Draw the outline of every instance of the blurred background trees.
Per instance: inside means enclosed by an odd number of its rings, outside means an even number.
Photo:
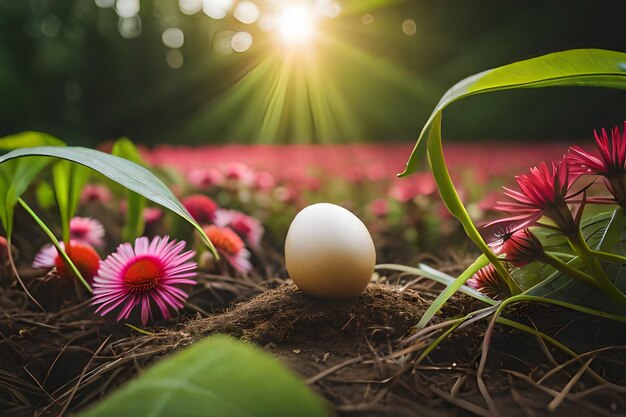
[[[442,93],[459,79],[489,68],[559,50],[592,47],[624,51],[624,14],[626,7],[623,1],[544,1],[504,2],[493,0],[463,2],[448,0],[303,0],[311,22],[280,10],[291,7],[296,0],[0,0],[0,136],[28,129],[46,131],[75,144],[92,144],[125,135],[140,143],[324,143],[413,140]],[[615,90],[589,89],[557,89],[505,92],[471,99],[446,111],[446,136],[456,139],[525,139],[532,140],[589,138],[594,128],[617,125],[626,118],[626,92]],[[294,42],[284,36],[298,37],[310,22],[314,31],[309,40]]]

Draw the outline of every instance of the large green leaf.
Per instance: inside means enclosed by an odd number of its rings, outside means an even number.
[[[320,417],[330,415],[325,404],[288,370],[268,354],[252,346],[221,335],[216,335],[195,344],[172,357],[161,361],[86,412],[82,413],[79,417],[138,416],[148,417],[291,417]]]
[[[44,146],[38,147],[18,149],[0,157],[0,165],[13,159],[30,156],[43,156],[54,157],[74,162],[92,169],[129,189],[174,212],[192,224],[200,234],[203,240],[213,252],[216,257],[218,256],[214,247],[200,226],[191,216],[181,203],[173,194],[166,185],[147,169],[130,161],[115,156],[91,149],[79,147],[57,147]]]
[[[527,290],[524,294],[577,304],[581,306],[592,307],[603,312],[624,314],[624,306],[608,297],[605,293],[595,286],[573,279],[558,272],[554,272],[542,282]],[[618,208],[613,212],[602,213],[586,219],[582,221],[581,229],[588,245],[609,252],[615,253],[624,256],[624,244],[626,240],[625,221],[622,210]],[[626,268],[623,264],[605,262],[603,266],[608,276],[619,289],[626,292]],[[537,273],[545,277],[545,271],[553,271],[549,266],[540,266]],[[569,263],[576,268],[580,267],[578,259],[574,259]]]
[[[579,49],[558,52],[492,69],[473,75],[459,82],[447,91],[437,105],[422,130],[404,172],[399,176],[405,176],[415,172],[418,166],[418,152],[428,137],[429,130],[437,123],[442,123],[435,118],[451,103],[467,96],[509,89],[563,86],[580,86],[603,87],[626,89],[626,71],[623,66],[626,61],[626,53],[613,51],[594,49]]]

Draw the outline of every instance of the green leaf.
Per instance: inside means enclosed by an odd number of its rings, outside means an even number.
[[[257,348],[222,335],[215,335],[197,343],[158,363],[99,403],[78,417],[136,416],[157,417],[242,417],[320,417],[330,415],[324,403],[287,369],[271,356]]]
[[[28,147],[41,146],[65,146],[66,144],[61,140],[44,133],[31,131],[21,133],[4,137],[0,139],[0,150],[11,150]]]
[[[596,287],[580,281],[571,279],[559,272],[555,272],[536,285],[528,290],[523,294],[576,304],[585,307],[591,307],[607,313],[623,313],[623,305],[612,300],[602,291]],[[622,216],[622,212],[619,208],[612,213],[602,213],[583,220],[581,227],[584,236],[589,246],[624,256],[624,245],[626,238],[625,222]],[[626,291],[626,267],[622,264],[605,262],[603,266],[610,279],[621,291]],[[550,267],[542,265],[537,273],[544,277],[549,272],[554,271]],[[583,267],[576,257],[567,263],[576,268]],[[526,271],[532,264],[522,269]]]
[[[44,210],[48,210],[55,206],[55,200],[54,191],[52,187],[49,182],[45,181],[41,181],[37,186],[35,192],[37,204],[40,208]]]
[[[126,220],[123,235],[126,241],[132,241],[143,234],[145,225],[144,216],[144,210],[146,206],[146,199],[133,191],[127,190],[127,201]],[[139,165],[144,166],[146,165],[139,153],[135,145],[127,138],[120,138],[115,143],[112,150],[113,155],[129,160]]]
[[[0,206],[0,217],[8,239],[12,235],[14,210],[20,196],[25,192],[32,181],[39,172],[50,162],[50,158],[33,158],[29,157],[24,159],[7,163],[0,166]]]
[[[200,226],[172,193],[167,186],[148,170],[130,161],[92,149],[77,147],[43,147],[18,149],[0,157],[0,165],[14,159],[29,156],[48,156],[68,160],[92,169],[125,187],[174,212],[192,224],[199,233],[205,244],[209,247],[216,257],[218,256],[214,247]]]
[[[88,179],[89,173],[86,168],[66,161],[59,161],[52,167],[54,191],[58,208],[60,213],[63,235],[63,239],[66,245],[69,244],[70,234],[70,229],[69,224],[76,211],[80,197],[81,191]]]
[[[451,283],[445,289],[429,307],[420,320],[417,326],[418,329],[424,328],[428,323],[441,308],[445,302],[465,284],[469,278],[480,269],[490,263],[486,256],[481,255],[457,278]]]
[[[578,49],[558,52],[492,69],[473,75],[459,82],[447,91],[437,105],[422,130],[405,169],[399,176],[405,176],[415,172],[418,166],[418,154],[432,127],[441,124],[440,113],[451,103],[468,96],[509,89],[551,87],[558,86],[580,86],[603,87],[626,89],[626,71],[623,66],[626,61],[626,53],[595,49]]]
[[[56,249],[58,254],[62,257],[66,265],[71,269],[74,274],[90,293],[93,292],[92,289],[76,266],[64,250],[62,249],[58,240],[54,234],[43,221],[27,204],[22,198],[17,199],[24,209],[33,219],[47,235]]]
[[[617,208],[612,214],[605,229],[600,242],[597,243],[596,248],[601,251],[617,253],[621,255],[625,255],[626,251],[624,247],[624,243],[626,240],[626,216],[621,208]]]
[[[435,123],[429,131],[428,136],[428,157],[432,172],[442,200],[451,214],[460,221],[467,235],[478,247],[484,255],[494,267],[510,289],[512,294],[516,294],[522,291],[511,277],[508,271],[488,246],[474,224],[456,191],[446,164],[443,152],[441,137],[441,114],[437,114]]]
[[[419,267],[411,267],[399,264],[380,264],[375,267],[376,270],[389,270],[406,273],[417,276],[421,276],[448,286],[452,285],[456,280],[456,278],[423,264],[419,264]],[[459,291],[464,293],[488,304],[493,305],[497,304],[497,302],[474,289],[464,285],[459,287]]]

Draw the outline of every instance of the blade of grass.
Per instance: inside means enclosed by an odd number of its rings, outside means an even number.
[[[380,264],[375,267],[376,270],[390,270],[399,272],[403,272],[417,276],[422,276],[445,285],[448,286],[452,284],[456,279],[452,276],[448,275],[422,264],[419,265],[419,268],[396,264]],[[459,288],[459,291],[464,293],[488,304],[496,304],[497,302],[486,296],[478,291],[464,285]]]
[[[424,328],[445,302],[477,271],[489,263],[488,259],[483,254],[477,258],[477,260],[473,263],[452,283],[434,300],[422,317],[417,325],[418,330]]]

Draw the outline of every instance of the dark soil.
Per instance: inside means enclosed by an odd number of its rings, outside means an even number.
[[[414,327],[437,292],[424,280],[379,279],[380,284],[371,284],[361,297],[347,302],[328,302],[303,295],[294,285],[278,280],[239,278],[202,274],[188,307],[177,322],[157,322],[150,330],[154,334],[142,334],[127,326],[95,315],[88,301],[77,302],[82,296],[73,283],[40,277],[26,269],[23,278],[39,297],[46,293],[75,293],[71,300],[60,297],[43,312],[35,310],[13,280],[3,279],[0,299],[0,416],[66,415],[90,405],[133,376],[150,363],[215,332],[226,333],[263,347],[301,375],[312,387],[331,402],[340,416],[455,416],[486,415],[519,416],[626,416],[626,328],[605,320],[592,320],[544,305],[525,305],[512,310],[507,317],[537,328],[565,342],[579,353],[590,352],[568,363],[569,357],[534,337],[497,325],[483,379],[496,406],[491,411],[477,387],[477,370],[483,338],[489,318],[456,330],[422,362],[415,362],[424,349],[441,334],[441,329],[415,338]],[[435,318],[435,325],[485,306],[466,296],[454,296]],[[595,371],[576,375],[584,365]],[[547,406],[557,401],[554,413]],[[603,346],[613,346],[597,352],[591,351]]]

